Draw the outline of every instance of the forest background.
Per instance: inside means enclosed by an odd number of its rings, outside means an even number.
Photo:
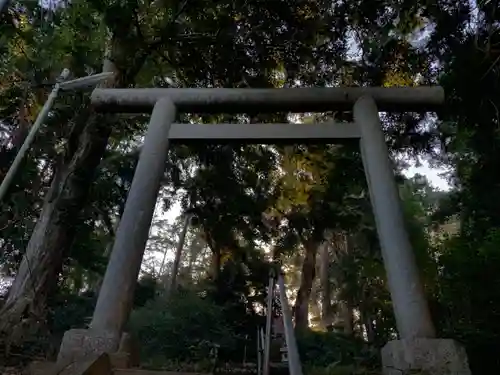
[[[353,1],[231,0],[63,0],[56,2],[12,1],[0,17],[0,179],[5,174],[62,69],[69,68],[75,78],[101,72],[105,61],[112,61],[115,87],[209,87],[408,86],[440,84],[446,92],[446,104],[437,113],[382,114],[409,232],[439,335],[454,338],[465,345],[474,374],[499,371],[500,297],[500,167],[499,126],[500,13],[497,0],[460,1],[358,0]],[[271,257],[280,259],[286,272],[303,365],[321,374],[378,372],[378,349],[397,335],[358,145],[178,145],[171,147],[128,329],[140,338],[143,364],[152,368],[203,367],[209,346],[219,344],[223,361],[241,363],[245,346],[249,362],[255,357],[255,328],[263,322],[262,312]],[[91,111],[88,92],[71,92],[60,95],[1,207],[0,218],[0,264],[4,280],[14,280],[3,297],[0,324],[8,364],[55,355],[64,330],[88,325],[133,173],[148,116],[102,116]],[[223,122],[350,121],[349,111],[313,114],[182,116],[179,122]],[[439,189],[422,176],[403,173],[417,159],[446,172],[447,190]],[[193,215],[178,270],[173,268],[172,257],[186,214]],[[172,274],[178,275],[175,288],[171,287]]]

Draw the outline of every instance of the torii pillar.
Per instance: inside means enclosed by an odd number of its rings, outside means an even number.
[[[169,140],[182,143],[194,141],[223,143],[235,141],[253,143],[330,143],[334,140],[349,138],[359,139],[362,156],[369,188],[400,339],[389,342],[382,350],[383,375],[399,375],[418,370],[437,375],[470,375],[464,348],[452,340],[435,338],[435,333],[415,259],[404,224],[401,206],[384,135],[377,111],[411,111],[432,110],[445,100],[441,87],[392,88],[359,88],[234,89],[95,89],[92,95],[92,103],[98,112],[153,112],[113,248],[91,324],[89,330],[72,330],[65,333],[58,358],[59,362],[70,362],[99,353],[116,351],[126,322],[130,313],[135,285],[137,280],[161,179],[163,175]],[[201,113],[290,112],[322,112],[334,110],[353,110],[355,123],[291,124],[225,124],[213,125],[171,124],[177,112]]]
[[[409,374],[416,370],[431,374],[470,375],[465,349],[453,340],[436,339],[436,333],[429,311],[415,258],[404,223],[403,213],[390,159],[376,104],[372,97],[365,96],[356,101],[353,109],[355,122],[359,124],[361,133],[360,146],[364,168],[369,188],[380,243],[400,339],[389,342],[382,350],[383,375],[392,375]]]

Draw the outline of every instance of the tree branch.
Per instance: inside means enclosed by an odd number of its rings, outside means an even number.
[[[165,26],[165,29],[167,29],[175,23],[180,16],[185,10],[189,2],[189,0],[184,0],[184,1],[178,9],[177,11],[170,22]],[[159,39],[150,43],[146,49],[148,53],[153,51],[157,49],[159,46],[167,41],[167,37],[166,39],[164,33]]]
[[[144,42],[145,42],[145,39],[140,26],[139,17],[139,11],[138,13],[139,5],[138,0],[136,0],[135,5],[135,6],[133,9],[134,18],[134,22],[137,32],[138,37]]]
[[[106,228],[111,236],[113,237],[115,236],[115,232],[113,224],[109,214],[110,213],[101,208],[96,206],[95,208],[96,210],[100,215],[104,223]]]

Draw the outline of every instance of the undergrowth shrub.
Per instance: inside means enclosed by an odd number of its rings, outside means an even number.
[[[298,345],[301,362],[309,375],[332,375],[355,374],[371,374],[380,370],[380,360],[378,354],[378,350],[370,346],[361,339],[350,337],[340,333],[309,331],[303,333],[298,336]]]
[[[147,302],[144,306],[133,311],[129,324],[129,331],[138,338],[141,346],[141,362],[158,367],[171,367],[184,362],[205,364],[201,367],[208,367],[207,361],[213,356],[210,352],[214,345],[218,346],[220,351],[230,350],[236,341],[236,336],[231,327],[224,318],[224,310],[207,297],[203,297],[192,291],[181,291],[169,298],[160,297]]]

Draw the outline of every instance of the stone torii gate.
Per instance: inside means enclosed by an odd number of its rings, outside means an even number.
[[[162,176],[164,172],[169,142],[203,141],[224,143],[234,141],[254,143],[278,142],[301,143],[329,142],[347,138],[360,140],[360,147],[385,266],[400,339],[389,342],[382,350],[384,374],[393,375],[417,369],[429,371],[433,374],[470,374],[464,349],[452,340],[437,339],[414,256],[405,227],[398,192],[378,111],[432,111],[444,102],[444,93],[441,87],[390,88],[357,88],[228,89],[224,88],[180,89],[95,89],[92,95],[92,103],[96,111],[137,113],[153,111],[109,261],[89,330],[73,330],[66,332],[60,350],[58,360],[76,359],[95,353],[116,351],[131,309],[134,289],[139,272]],[[177,113],[223,113],[319,112],[352,109],[355,123],[281,124],[173,124]]]

